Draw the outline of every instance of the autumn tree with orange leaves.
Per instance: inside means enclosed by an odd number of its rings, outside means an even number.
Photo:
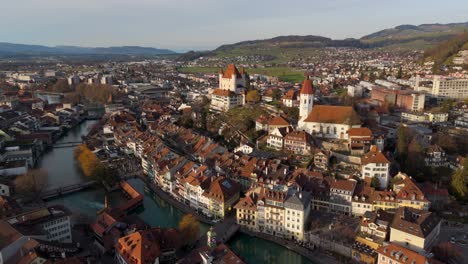
[[[98,165],[99,161],[95,154],[86,146],[86,145],[82,144],[76,148],[74,152],[75,158],[77,160],[80,167],[82,171],[85,176],[90,177],[92,176],[95,169]]]
[[[181,220],[179,223],[179,231],[181,232],[182,238],[186,245],[189,244],[193,243],[198,239],[199,233],[199,223],[197,219],[191,214],[186,214]]]

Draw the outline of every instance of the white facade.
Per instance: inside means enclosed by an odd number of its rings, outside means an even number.
[[[312,122],[307,122],[299,121],[299,126],[298,124],[299,129],[303,129],[308,133],[315,136],[332,139],[343,139],[348,140],[348,135],[346,132],[351,128],[356,127],[360,127],[360,125],[353,126],[345,124],[324,123]]]
[[[462,100],[468,97],[468,79],[451,79],[441,80],[440,77],[436,76],[433,81],[433,85],[431,93],[433,96],[445,98],[449,98],[453,99]]]
[[[247,144],[241,144],[240,146],[234,149],[234,152],[239,152],[239,151],[245,154],[249,154],[253,152],[254,148]]]
[[[361,97],[363,92],[363,86],[359,85],[351,86],[353,85],[348,85],[347,88],[348,96],[353,97]]]
[[[313,106],[314,95],[312,94],[305,94],[301,93],[300,95],[300,99],[299,114],[301,120],[305,119],[312,110]]]
[[[389,176],[389,163],[369,163],[364,165],[363,165],[361,169],[361,176],[363,179],[367,177],[371,178],[375,177],[379,180],[380,184],[380,188],[384,189],[388,186],[390,174]]]
[[[42,228],[47,232],[47,237],[46,237],[48,241],[55,241],[65,243],[71,243],[72,241],[70,218],[69,216],[62,216],[64,217],[57,218],[50,221],[45,222],[42,224]]]

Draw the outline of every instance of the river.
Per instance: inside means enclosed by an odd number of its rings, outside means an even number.
[[[238,234],[228,243],[232,250],[243,258],[248,263],[285,263],[298,264],[311,263],[308,259],[296,253],[274,243],[242,234]],[[73,212],[72,221],[92,221],[96,216],[96,212],[104,207],[104,200],[107,195],[109,204],[116,207],[120,204],[125,201],[125,197],[119,192],[107,193],[103,188],[94,188],[61,197],[48,201],[49,204],[62,204]],[[38,167],[47,170],[48,174],[48,188],[53,188],[82,182],[86,180],[85,176],[81,173],[74,163],[73,152],[73,148],[58,148],[47,151],[38,163]],[[128,182],[146,196],[142,208],[136,212],[142,220],[153,226],[168,227],[176,227],[183,216],[183,213],[155,195],[146,187],[144,182],[138,179],[132,179]],[[71,130],[58,142],[68,142],[81,140],[81,136],[87,134],[96,121],[86,121]],[[209,226],[201,223],[199,232],[203,233],[208,230]]]

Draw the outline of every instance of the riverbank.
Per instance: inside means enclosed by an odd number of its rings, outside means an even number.
[[[177,200],[172,196],[160,188],[151,181],[149,180],[144,176],[140,176],[139,178],[156,194],[162,199],[173,206],[181,211],[186,214],[191,214],[199,221],[206,224],[210,225],[214,225],[215,223],[210,219],[200,214],[195,210],[187,205]]]
[[[249,231],[240,227],[238,231],[249,236],[255,237],[272,242],[276,244],[294,252],[308,259],[314,263],[333,264],[337,264],[338,262],[336,259],[322,252],[317,249],[312,250],[301,246],[291,241],[267,234],[263,233]],[[215,225],[215,223],[210,219],[198,213],[194,210],[185,204],[176,200],[173,196],[164,191],[144,176],[139,178],[155,193],[162,199],[169,203],[181,211],[187,214],[188,213],[192,214],[201,222],[211,225]],[[223,237],[223,242],[228,242],[224,239]]]
[[[332,264],[338,264],[339,262],[334,258],[316,249],[311,250],[295,243],[295,242],[264,233],[250,231],[245,229],[246,228],[242,228],[238,231],[249,236],[255,237],[269,241],[286,248],[299,254],[305,257],[311,261],[315,263]]]

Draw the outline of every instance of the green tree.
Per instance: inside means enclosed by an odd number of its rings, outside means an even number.
[[[442,101],[441,106],[441,111],[447,113],[453,108],[455,104],[455,100],[451,99],[447,99],[447,100]]]
[[[373,187],[377,189],[381,188],[380,187],[380,182],[378,178],[374,176],[373,178],[372,176],[371,183],[371,187]]]
[[[280,89],[274,89],[272,93],[272,97],[274,101],[275,99],[275,101],[280,99],[282,95],[282,93]]]
[[[460,200],[464,200],[468,198],[468,191],[466,178],[468,175],[468,157],[465,157],[463,165],[463,168],[456,170],[452,175],[450,185],[452,193]]]
[[[249,90],[246,96],[246,101],[252,103],[258,103],[260,101],[261,97],[258,91],[259,90]]]

